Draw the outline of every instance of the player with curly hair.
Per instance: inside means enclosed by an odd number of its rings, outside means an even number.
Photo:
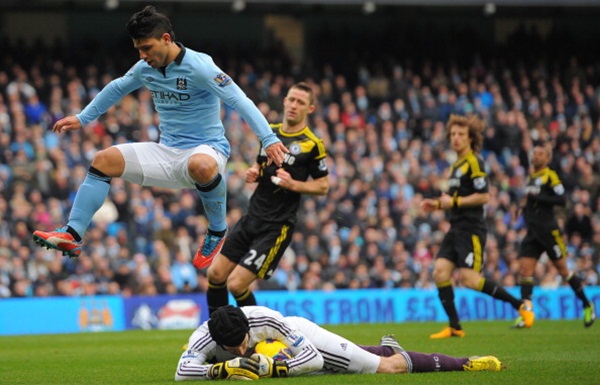
[[[444,237],[434,264],[433,276],[442,305],[449,318],[449,326],[429,337],[433,339],[438,339],[454,337],[464,337],[465,333],[462,329],[454,300],[454,293],[451,279],[454,271],[458,268],[459,280],[464,286],[509,303],[519,312],[527,328],[533,324],[534,316],[530,300],[518,300],[497,283],[481,276],[484,260],[484,251],[487,234],[483,207],[489,200],[487,175],[485,171],[483,161],[476,153],[481,149],[483,139],[482,135],[484,122],[475,115],[468,117],[457,115],[451,115],[446,126],[447,132],[446,136],[457,156],[456,160],[449,170],[448,192],[435,199],[424,199],[421,203],[421,208],[425,211],[444,210],[449,211],[451,228]]]

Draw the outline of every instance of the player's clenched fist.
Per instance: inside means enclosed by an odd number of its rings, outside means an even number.
[[[246,380],[246,381],[259,379],[259,364],[253,359],[243,357],[239,357],[228,361],[217,363],[211,366],[209,370],[209,377],[213,379]]]
[[[284,361],[276,361],[272,358],[263,354],[256,353],[251,356],[252,360],[256,361],[259,365],[259,376],[264,378],[279,377],[287,377],[289,370],[288,364]]]

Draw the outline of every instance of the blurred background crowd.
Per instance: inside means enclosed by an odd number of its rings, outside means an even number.
[[[565,235],[569,265],[589,285],[599,285],[600,221],[600,63],[571,56],[559,62],[545,56],[528,63],[474,55],[464,63],[409,57],[403,60],[358,60],[339,66],[325,63],[317,67],[299,68],[291,64],[283,47],[277,45],[253,56],[239,56],[218,52],[213,59],[236,81],[272,123],[281,121],[282,100],[291,84],[307,80],[317,93],[317,107],[309,123],[326,144],[332,186],[327,197],[304,197],[293,241],[272,280],[257,283],[257,290],[333,290],[345,288],[432,288],[432,263],[449,223],[443,212],[427,215],[419,210],[419,201],[445,191],[446,171],[454,160],[445,138],[445,122],[450,114],[477,114],[487,122],[483,155],[491,185],[491,199],[485,210],[489,229],[484,275],[512,287],[518,282],[518,246],[526,231],[521,213],[532,145],[539,140],[551,140],[555,152],[551,167],[558,171],[568,193],[568,205],[556,212]],[[205,233],[207,225],[196,191],[144,188],[113,179],[109,196],[84,238],[84,252],[75,260],[33,245],[32,230],[50,230],[65,224],[75,195],[97,150],[126,141],[156,141],[160,135],[150,93],[145,88],[128,96],[82,131],[56,135],[50,129],[57,119],[80,112],[104,85],[128,69],[117,59],[101,62],[85,61],[79,52],[66,53],[61,47],[5,45],[0,70],[0,297],[63,296],[108,294],[141,295],[206,291],[205,270],[196,271],[190,262]],[[244,183],[245,170],[252,164],[259,148],[258,140],[236,112],[223,105],[222,118],[233,150],[228,165],[228,224],[233,225],[245,210],[254,186]],[[555,287],[563,284],[552,264],[539,263],[535,278],[541,286]],[[130,55],[123,61],[131,65],[136,59]]]

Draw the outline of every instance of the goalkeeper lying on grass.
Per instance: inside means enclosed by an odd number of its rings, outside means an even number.
[[[264,377],[278,377],[297,376],[312,373],[407,373],[445,371],[499,371],[502,365],[494,356],[463,358],[458,358],[440,354],[428,354],[403,350],[392,336],[384,336],[379,346],[359,346],[301,317],[285,317],[278,312],[262,306],[233,307],[229,305],[213,312],[211,318],[198,327],[190,337],[187,349],[180,358],[175,375],[176,381],[218,379],[255,380]],[[280,361],[253,351],[258,342],[277,339],[289,348],[292,358]]]

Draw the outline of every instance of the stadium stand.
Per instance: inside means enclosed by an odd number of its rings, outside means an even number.
[[[573,56],[559,62],[544,56],[533,62],[513,62],[497,57],[475,57],[465,63],[406,59],[401,61],[374,58],[369,64],[348,57],[347,71],[325,63],[318,67],[290,70],[292,64],[258,59],[259,54],[245,60],[221,54],[219,61],[272,122],[280,120],[282,92],[299,79],[309,81],[318,92],[318,106],[310,123],[327,144],[332,184],[328,197],[304,199],[295,238],[273,279],[260,283],[258,289],[303,290],[349,288],[433,287],[430,272],[441,238],[449,225],[443,214],[427,216],[417,210],[420,199],[440,193],[443,172],[449,163],[443,124],[450,113],[481,115],[488,124],[483,153],[492,185],[486,216],[490,231],[486,249],[487,261],[484,274],[510,287],[517,283],[517,244],[525,233],[520,207],[531,148],[536,139],[551,139],[554,147],[553,167],[559,172],[568,191],[569,203],[559,217],[567,233],[569,263],[587,285],[599,285],[600,229],[600,64]],[[32,229],[51,229],[64,223],[75,193],[97,149],[128,140],[157,140],[159,132],[149,92],[140,89],[83,130],[59,136],[48,130],[57,119],[80,111],[103,85],[126,70],[111,62],[70,64],[65,52],[48,46],[20,47],[6,43],[0,77],[0,297],[65,296],[106,294],[141,295],[206,291],[207,283],[203,270],[190,275],[191,259],[207,227],[195,192],[142,188],[114,179],[108,200],[95,217],[80,257],[74,260],[35,246],[31,239]],[[244,172],[257,153],[258,142],[236,113],[225,106],[222,114],[233,151],[228,166],[228,221],[233,224],[245,210],[252,187],[244,184]],[[548,288],[564,284],[551,264],[539,263],[535,279]],[[289,57],[279,44],[267,52],[268,57]],[[534,41],[535,36],[525,34],[526,41]]]

